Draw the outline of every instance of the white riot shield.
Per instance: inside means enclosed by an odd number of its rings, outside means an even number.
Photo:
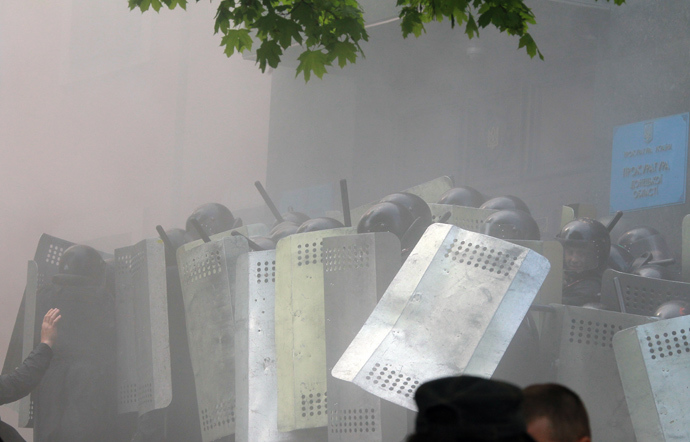
[[[453,184],[451,178],[447,176],[443,176],[433,180],[420,184],[404,190],[403,192],[411,193],[420,197],[428,203],[436,203],[444,193],[452,188]],[[352,223],[355,227],[357,225],[361,217],[370,207],[379,201],[374,201],[358,207],[351,210],[351,215]]]
[[[532,251],[505,241],[468,231],[446,224],[432,224],[402,266],[371,315],[332,371],[334,377],[354,383],[377,396],[410,409],[416,409],[413,399],[416,388],[423,382],[440,377],[461,374],[491,377],[550,269],[548,260]]]
[[[445,223],[457,226],[465,230],[476,232],[480,232],[487,217],[493,213],[497,212],[497,210],[476,208],[443,204],[429,204],[432,214],[432,218],[434,222],[440,222],[437,220],[448,217]]]
[[[589,204],[581,204],[577,203],[575,204],[570,204],[562,206],[561,215],[561,223],[559,229],[561,229],[569,222],[574,220],[578,218],[586,217],[596,219],[596,206]]]
[[[231,237],[233,232],[239,233],[247,237],[258,236],[264,236],[268,234],[270,230],[265,224],[258,223],[256,224],[251,224],[243,226],[223,232],[218,233],[209,237],[212,241],[216,241],[226,237]],[[204,240],[200,239],[184,244],[181,248],[186,251],[198,246],[204,244]]]
[[[592,440],[611,441],[634,441],[634,435],[613,350],[612,341],[614,334],[624,329],[651,322],[657,319],[615,312],[570,306],[552,305],[553,313],[547,316],[542,333],[542,355],[547,365],[547,376],[550,380],[567,386],[580,395],[588,410],[592,432]]]
[[[27,358],[34,348],[35,335],[36,307],[36,298],[38,287],[38,264],[34,261],[29,261],[27,269],[27,283],[24,296],[25,306],[23,322],[23,340],[22,359]],[[33,417],[33,400],[31,394],[21,399],[18,403],[18,426],[24,428],[31,426]]]
[[[275,286],[276,254],[275,250],[247,253],[237,260],[235,312],[235,347],[236,421],[235,442],[317,442],[323,440],[323,429],[300,430],[289,432],[279,432],[277,425],[277,411],[278,407],[277,388],[275,331]]]
[[[323,239],[328,237],[355,233],[355,228],[339,228],[291,235],[280,240],[276,248],[276,282],[275,319],[278,385],[278,430],[285,431],[308,428],[323,427],[327,425],[326,403],[326,359],[323,264]]]
[[[610,310],[645,316],[654,316],[656,310],[662,303],[673,300],[682,300],[690,302],[690,283],[649,278],[631,274],[619,272],[608,268],[603,274],[601,290],[601,302]],[[621,310],[621,302],[623,307]]]
[[[401,243],[394,234],[383,232],[325,238],[323,242],[324,266],[324,292],[326,323],[326,349],[328,374],[327,381],[328,401],[328,442],[365,442],[402,441],[407,433],[407,409],[382,400],[351,383],[334,378],[330,371],[364,324],[401,265]]]
[[[115,249],[116,274],[115,279],[116,295],[117,369],[118,413],[136,412],[140,415],[153,410],[167,407],[172,400],[167,297],[166,270],[164,245],[160,239],[146,239],[132,246]]]
[[[688,339],[690,332],[690,315],[633,327],[616,333],[613,339],[613,346],[627,403],[638,442],[675,441],[690,441],[690,404],[688,400],[690,393],[690,343]]]
[[[224,237],[188,250],[178,249],[177,258],[184,302],[190,353],[194,374],[203,442],[209,442],[233,434],[235,430],[235,385],[234,322],[233,309],[235,286],[236,261],[239,256],[249,251],[246,240],[241,237]]]

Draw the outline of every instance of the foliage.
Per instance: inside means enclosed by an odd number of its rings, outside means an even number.
[[[335,60],[340,67],[355,62],[358,56],[364,56],[360,43],[368,40],[361,7],[357,0],[220,0],[215,19],[215,32],[222,34],[221,44],[227,57],[252,49],[255,41],[261,43],[256,50],[257,64],[264,73],[267,66],[274,68],[278,66],[286,49],[294,45],[301,45],[304,50],[298,58],[299,64],[295,75],[303,74],[306,82],[310,80],[312,73],[321,79]],[[401,9],[400,15],[403,37],[407,38],[411,34],[418,37],[425,33],[425,24],[435,21],[449,20],[452,27],[464,25],[464,31],[470,39],[479,35],[479,30],[491,25],[502,32],[519,37],[518,48],[524,48],[530,57],[538,56],[543,60],[543,55],[528,30],[530,25],[536,24],[535,16],[522,0],[397,0],[397,4]],[[178,7],[186,10],[187,0],[128,0],[130,9],[138,8],[143,12],[150,8],[159,11],[164,5],[171,9]],[[616,5],[622,5],[626,0],[613,0]]]

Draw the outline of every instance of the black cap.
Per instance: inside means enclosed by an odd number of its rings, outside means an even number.
[[[446,436],[470,438],[479,441],[500,441],[509,440],[534,441],[526,432],[526,424],[520,409],[523,398],[521,389],[513,384],[466,375],[432,380],[421,385],[414,395],[419,410],[416,421],[416,433],[421,434],[436,434]]]

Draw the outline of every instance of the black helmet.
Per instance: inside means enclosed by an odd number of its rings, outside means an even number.
[[[480,233],[505,240],[540,240],[540,234],[538,226],[535,220],[527,213],[520,210],[501,210],[490,215],[484,220]]]
[[[204,230],[208,236],[227,231],[232,229],[235,223],[235,219],[229,209],[223,205],[218,203],[208,203],[197,208],[188,218],[186,222],[186,231],[193,240],[201,239],[198,231],[193,227],[192,220],[196,219]]]
[[[598,221],[590,218],[578,218],[566,224],[555,238],[562,244],[564,251],[564,271],[569,272],[580,273],[586,271],[595,270],[602,273],[606,267],[610,251],[610,240],[608,231],[605,226]]]
[[[70,275],[70,277],[77,277],[83,281],[87,281],[97,284],[102,283],[105,275],[106,264],[99,252],[90,246],[82,245],[74,245],[67,248],[60,257],[58,274],[63,275]]]
[[[386,232],[391,232],[401,239],[415,220],[412,214],[406,207],[394,202],[389,201],[375,204],[366,211],[362,216],[358,224],[357,229],[357,233]]]
[[[647,278],[659,279],[666,280],[673,280],[668,268],[663,266],[652,264],[646,264],[636,268],[632,272],[633,274]]]
[[[296,233],[301,233],[317,231],[339,228],[345,227],[340,221],[327,217],[320,217],[307,220],[300,225]]]
[[[485,198],[480,192],[473,188],[468,186],[462,186],[449,189],[443,194],[438,202],[440,204],[446,204],[460,206],[479,208],[486,200]]]
[[[640,226],[627,231],[618,240],[618,244],[627,250],[636,258],[640,256],[646,252],[650,252],[652,256],[651,261],[659,261],[673,259],[673,255],[666,243],[665,239],[656,229],[645,226]]]
[[[673,300],[662,303],[655,312],[655,316],[661,319],[670,319],[690,314],[690,305],[688,302],[681,300]]]
[[[431,211],[428,205],[420,196],[406,192],[401,192],[397,193],[394,193],[387,196],[380,200],[380,202],[393,202],[402,205],[410,211],[415,221],[418,218],[422,218],[422,223],[426,225],[427,228],[432,222],[432,216]]]
[[[277,244],[279,240],[285,237],[296,233],[299,228],[299,225],[293,222],[289,221],[283,221],[276,225],[269,233],[268,238],[276,244]]]
[[[530,212],[526,204],[519,198],[515,196],[509,195],[501,196],[490,199],[482,204],[480,207],[482,209],[505,210],[521,210],[529,214]]]
[[[610,244],[610,251],[608,261],[608,268],[621,272],[627,273],[631,271],[632,265],[634,258],[627,250],[620,246],[616,244]]]

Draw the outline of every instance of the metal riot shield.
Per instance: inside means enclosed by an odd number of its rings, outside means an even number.
[[[276,248],[276,280],[275,319],[278,385],[278,430],[291,431],[298,429],[327,426],[326,401],[326,353],[324,308],[323,239],[328,237],[355,233],[355,228],[339,228],[291,235],[280,240]],[[312,405],[310,401],[314,401],[314,410],[304,410]]]
[[[485,377],[492,375],[550,269],[548,260],[532,251],[502,240],[471,232],[446,224],[432,224],[402,266],[371,315],[332,371],[333,376],[356,384],[379,397],[414,410],[414,393],[419,384],[435,378],[465,373]]]
[[[681,236],[682,243],[681,248],[681,268],[682,280],[685,282],[690,282],[690,215],[686,215],[683,219],[682,223]]]
[[[601,302],[610,310],[645,316],[654,316],[656,310],[662,303],[673,300],[682,300],[690,302],[690,284],[684,282],[664,280],[639,276],[608,269],[603,274],[601,290]]]
[[[542,368],[539,359],[539,333],[549,312],[539,311],[530,311],[525,323],[521,324],[515,336],[494,373],[494,378],[511,382],[523,387],[539,382]],[[512,240],[511,242],[528,248],[546,257],[551,265],[550,270],[535,299],[533,304],[544,305],[562,302],[563,249],[561,244],[556,240],[544,241]]]
[[[23,349],[28,345],[32,348],[39,342],[32,329],[28,329],[25,323],[27,315],[31,317],[31,326],[35,321],[43,318],[37,318],[35,300],[31,308],[27,309],[26,304],[26,290],[25,290],[17,316],[12,335],[5,359],[2,372],[4,374],[11,372],[23,362]],[[51,281],[53,276],[58,272],[59,259],[64,251],[74,243],[45,234],[39,240],[33,261],[36,265],[35,283],[36,287],[34,297],[40,288]],[[22,402],[18,402],[20,414],[19,419],[20,427],[29,428],[33,426],[32,419],[32,405],[26,405]],[[22,399],[24,401],[32,401],[30,397]],[[24,412],[20,411],[24,406]]]
[[[34,261],[29,261],[27,269],[27,283],[24,296],[24,302],[23,335],[22,361],[33,351],[36,339],[35,335],[36,307],[36,297],[38,289],[38,264]],[[18,427],[27,428],[32,425],[33,413],[33,400],[32,395],[28,395],[18,401]]]
[[[116,274],[115,278],[116,296],[117,368],[118,413],[136,412],[140,415],[153,410],[167,407],[172,400],[167,297],[166,270],[164,245],[160,239],[146,239],[132,246],[115,249]]]
[[[278,431],[277,422],[277,411],[278,407],[277,390],[275,328],[275,290],[276,250],[250,252],[237,259],[235,311],[235,348],[236,422],[235,441],[240,442],[317,442],[324,439],[323,429],[312,429],[283,432]]]
[[[328,410],[328,442],[378,442],[403,440],[407,432],[407,409],[382,400],[351,383],[334,378],[330,373],[340,357],[361,328],[401,266],[401,248],[399,239],[392,233],[383,232],[325,238],[323,242],[324,266],[324,291],[326,322],[327,388],[329,405]]]
[[[264,236],[268,234],[270,229],[265,224],[257,223],[243,226],[223,232],[218,233],[209,237],[213,241],[232,236],[232,232],[237,232],[247,237],[258,236]],[[181,248],[186,251],[205,243],[202,239],[200,239],[184,244]]]
[[[596,206],[589,204],[570,204],[562,206],[561,217],[561,222],[559,230],[563,228],[567,223],[576,219],[584,217],[596,219]]]
[[[594,309],[552,304],[553,312],[547,318],[541,333],[542,347],[542,360],[547,366],[545,371],[548,379],[565,385],[580,395],[588,410],[592,432],[592,440],[611,441],[634,441],[634,434],[613,351],[612,341],[614,334],[623,329],[655,321],[653,318]]]
[[[438,222],[438,220],[451,214],[445,223],[457,226],[465,230],[476,232],[480,232],[482,228],[485,219],[491,214],[498,211],[491,209],[484,209],[451,205],[443,204],[429,204],[432,214],[432,218],[434,222]]]
[[[635,434],[639,442],[674,441],[690,441],[690,415],[688,407],[688,396],[690,392],[690,343],[687,338],[690,333],[690,315],[638,326],[620,331],[613,337],[613,347]]]
[[[436,203],[444,193],[453,187],[452,179],[446,175],[433,180],[420,184],[404,190],[403,191],[419,196],[428,203]],[[374,201],[351,210],[351,217],[353,225],[356,226],[362,216],[370,207],[379,201]]]
[[[236,261],[239,256],[249,251],[245,238],[230,236],[206,243],[188,250],[181,247],[177,252],[177,257],[184,303],[191,361],[193,366],[202,435],[202,441],[208,442],[233,434],[235,430],[235,385],[234,322],[233,309],[235,286]]]

